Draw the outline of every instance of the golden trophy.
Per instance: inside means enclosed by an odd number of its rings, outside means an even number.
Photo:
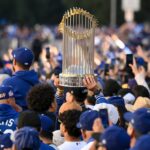
[[[59,29],[63,35],[63,65],[62,74],[59,75],[60,83],[60,85],[67,87],[84,87],[83,83],[83,79],[85,75],[94,75],[94,42],[95,28],[97,25],[96,18],[88,12],[82,9],[78,8],[75,8],[71,9],[65,13],[59,26]]]

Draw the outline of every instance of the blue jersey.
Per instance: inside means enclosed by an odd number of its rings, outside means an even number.
[[[33,70],[29,71],[28,70],[26,71],[18,71],[11,77],[4,80],[2,84],[4,85],[11,86],[13,87],[15,99],[17,104],[22,107],[25,108],[27,108],[26,98],[27,94],[31,87],[38,83],[39,83],[38,78],[38,77],[37,73]]]
[[[6,104],[0,104],[0,132],[5,133],[12,133],[15,129],[16,131],[16,125],[15,121],[18,117],[18,112],[15,111],[10,105]]]

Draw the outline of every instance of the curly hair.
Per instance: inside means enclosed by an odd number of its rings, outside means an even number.
[[[73,137],[79,138],[81,134],[80,129],[77,128],[76,125],[78,123],[81,112],[82,111],[76,110],[66,110],[68,111],[64,111],[63,113],[60,113],[59,118],[61,122],[62,122],[66,129],[69,135]]]
[[[48,84],[37,84],[39,85],[34,85],[36,86],[32,87],[27,96],[27,100],[28,108],[31,110],[33,110],[40,113],[41,112],[47,111],[52,104],[55,100],[55,95],[53,87],[52,87]]]

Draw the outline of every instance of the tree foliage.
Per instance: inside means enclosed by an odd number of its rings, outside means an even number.
[[[88,11],[94,15],[95,15],[98,21],[99,25],[109,24],[110,8],[110,0],[63,0],[64,4],[68,7],[66,8],[79,7],[80,7],[87,10]]]
[[[100,26],[105,25],[109,25],[110,19],[110,1],[112,0],[0,0],[0,19],[4,18],[5,19],[13,23],[19,22],[25,24],[45,23],[46,24],[58,24],[61,20],[62,17],[64,13],[68,8],[75,7],[80,7],[87,10],[88,11],[94,15],[95,15],[98,21]],[[146,0],[141,0],[141,11],[136,13],[136,20],[140,22],[145,21],[150,21],[150,1]],[[123,11],[121,9],[121,0],[117,0],[117,23],[119,24],[123,23],[124,19]]]
[[[48,24],[55,24],[59,23],[61,19],[64,12],[64,5],[63,5],[61,0],[0,0],[0,18],[4,18],[12,22],[20,22],[24,24],[45,23]]]

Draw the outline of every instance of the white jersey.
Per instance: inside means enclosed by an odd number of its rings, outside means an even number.
[[[65,142],[59,146],[58,147],[59,150],[79,150],[83,148],[86,144],[84,141],[80,141],[72,142],[67,141]]]
[[[89,143],[84,146],[81,150],[89,150],[92,146],[94,142],[95,141],[93,141]]]

